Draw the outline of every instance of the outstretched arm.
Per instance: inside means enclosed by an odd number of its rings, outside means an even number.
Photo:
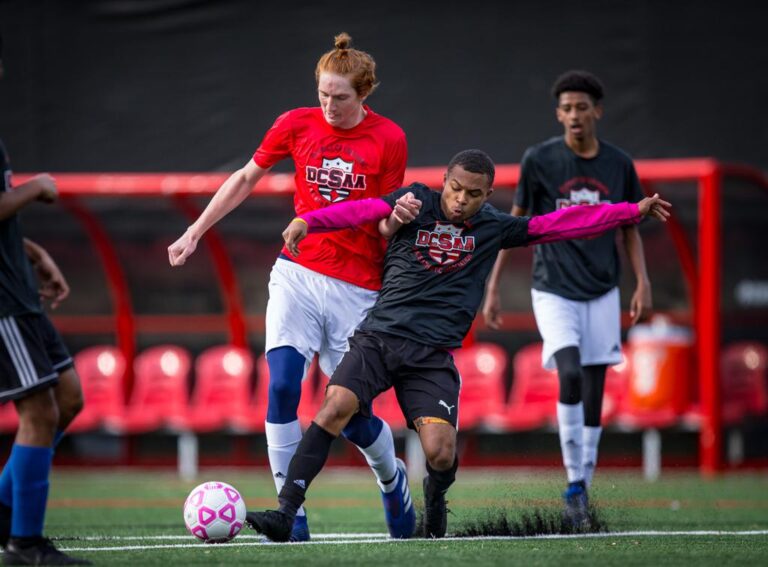
[[[287,249],[296,258],[299,254],[298,245],[306,236],[309,232],[326,232],[359,226],[366,223],[378,221],[389,216],[393,209],[383,200],[378,198],[371,198],[344,202],[309,212],[293,219],[282,233]]]
[[[412,193],[407,193],[397,200],[394,210],[387,202],[380,198],[372,198],[343,202],[306,213],[292,220],[282,233],[286,246],[291,254],[296,257],[299,253],[298,246],[300,241],[304,239],[309,232],[326,232],[355,227],[372,222],[381,221],[379,227],[381,233],[383,224],[386,231],[392,230],[390,236],[405,223],[414,219],[418,212],[421,202],[413,197]]]
[[[244,167],[236,171],[222,184],[204,210],[193,224],[189,226],[185,232],[178,240],[168,247],[169,262],[171,266],[179,266],[184,264],[186,260],[195,250],[200,239],[204,233],[241,203],[251,192],[254,186],[268,170],[260,167],[252,159]]]
[[[544,215],[531,218],[528,225],[528,236],[534,244],[593,237],[623,225],[637,224],[643,216],[652,216],[664,222],[670,215],[671,204],[661,199],[657,193],[652,197],[646,198],[637,203],[624,203],[569,207]]]

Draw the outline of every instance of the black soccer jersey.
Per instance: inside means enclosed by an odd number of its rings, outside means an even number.
[[[390,241],[386,254],[382,288],[378,300],[361,325],[362,329],[383,332],[412,339],[436,347],[455,348],[460,346],[471,325],[484,293],[485,282],[500,249],[523,245],[528,242],[528,219],[505,214],[486,203],[476,214],[462,223],[448,222],[440,206],[440,194],[421,184],[414,184],[398,190],[383,198],[392,207],[398,198],[410,190],[422,203],[420,213],[414,221],[400,228]]]
[[[19,224],[18,216],[14,214],[0,221],[0,317],[42,312],[38,294],[36,281],[33,274],[31,265],[25,252]],[[4,193],[11,190],[11,171],[8,156],[3,145],[0,140],[0,192]]]
[[[623,201],[637,202],[643,197],[639,181],[631,159],[622,150],[601,140],[598,156],[590,159],[579,157],[566,145],[563,137],[559,136],[529,148],[523,157],[520,180],[514,203],[526,209],[530,215],[541,215],[567,206],[610,202],[615,203]],[[534,252],[532,285],[534,289],[549,292],[573,300],[590,300],[602,295],[619,284],[620,268],[614,229],[598,237],[537,245]]]

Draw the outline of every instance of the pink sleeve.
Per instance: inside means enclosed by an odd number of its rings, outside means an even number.
[[[573,206],[561,209],[548,214],[532,217],[528,225],[528,236],[534,244],[598,236],[605,232],[626,224],[638,224],[641,218],[637,203],[622,203],[585,206]]]
[[[339,203],[300,215],[300,218],[307,222],[309,233],[325,232],[353,227],[387,218],[393,209],[381,198],[369,198]]]

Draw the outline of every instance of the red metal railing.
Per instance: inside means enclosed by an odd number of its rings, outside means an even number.
[[[107,233],[96,219],[78,202],[77,197],[156,196],[171,196],[181,212],[191,219],[199,213],[186,197],[197,195],[212,195],[227,178],[228,174],[165,173],[161,174],[107,173],[97,174],[61,173],[54,175],[64,204],[82,224],[97,250],[105,269],[114,307],[114,316],[56,317],[56,323],[65,331],[115,331],[117,343],[131,361],[135,353],[135,334],[140,331],[183,332],[228,331],[231,343],[245,346],[247,329],[263,331],[263,317],[245,315],[243,308],[237,278],[223,243],[215,230],[208,231],[206,238],[224,300],[226,317],[211,315],[188,315],[138,316],[133,313],[128,285]],[[719,388],[721,257],[721,231],[720,204],[723,176],[744,178],[768,189],[768,178],[759,170],[746,166],[720,163],[712,159],[680,159],[676,160],[637,160],[635,164],[641,181],[648,191],[658,183],[690,181],[698,184],[698,260],[680,224],[673,218],[668,227],[682,267],[693,309],[702,411],[700,446],[700,463],[703,474],[713,474],[722,468],[722,425]],[[253,190],[253,196],[293,193],[293,174],[267,174]],[[419,181],[433,187],[441,187],[445,167],[415,167],[407,169],[405,183]],[[495,187],[514,188],[519,180],[519,165],[497,165]],[[536,328],[531,314],[506,314],[505,330]],[[20,174],[13,177],[17,185],[28,179],[29,175]]]

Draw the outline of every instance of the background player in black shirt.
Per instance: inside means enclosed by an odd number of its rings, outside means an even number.
[[[624,203],[599,207],[567,209],[532,219],[516,217],[501,212],[484,202],[492,191],[495,168],[488,155],[478,150],[467,150],[454,157],[448,165],[442,194],[416,183],[384,197],[338,204],[308,213],[294,220],[282,234],[292,255],[299,253],[298,244],[309,231],[337,230],[387,218],[380,230],[391,236],[385,259],[382,289],[376,303],[349,342],[350,348],[331,378],[322,407],[305,434],[288,469],[287,480],[279,496],[280,510],[247,513],[248,524],[274,541],[287,541],[295,515],[304,500],[307,487],[324,465],[332,442],[354,414],[370,415],[371,401],[392,386],[409,426],[418,432],[426,457],[424,533],[428,537],[444,537],[446,529],[445,493],[454,481],[458,463],[456,455],[456,434],[460,380],[449,349],[460,347],[482,299],[485,281],[499,250],[534,242],[593,236],[614,227],[639,221],[642,215],[651,214],[665,220],[669,204],[655,196],[634,204]]]
[[[0,476],[0,544],[4,547],[3,562],[7,565],[44,565],[91,564],[59,552],[48,539],[42,537],[53,449],[67,426],[82,408],[82,393],[72,359],[58,334],[41,308],[40,297],[50,300],[54,307],[67,296],[69,289],[59,269],[44,249],[21,236],[17,212],[26,205],[36,200],[51,203],[58,197],[54,180],[48,175],[40,175],[17,188],[11,188],[11,169],[4,147],[0,141],[0,403],[14,402],[19,418],[19,425],[10,456]],[[2,44],[0,38],[0,78],[2,74]],[[35,272],[41,286],[35,282]]]
[[[543,341],[542,363],[547,368],[557,367],[560,387],[557,411],[561,448],[569,485],[563,494],[567,518],[579,525],[587,520],[587,489],[592,482],[601,430],[602,399],[607,365],[621,362],[620,308],[618,288],[620,269],[615,230],[596,238],[554,243],[536,246],[533,265],[532,296],[535,316]],[[602,114],[603,86],[594,75],[581,71],[569,71],[560,76],[553,85],[552,94],[557,102],[556,115],[565,133],[529,148],[524,155],[513,215],[540,215],[569,206],[640,200],[642,192],[632,161],[623,151],[597,137],[596,126]],[[646,317],[651,308],[651,289],[637,226],[623,226],[622,233],[625,248],[638,284],[630,302],[632,324]],[[501,252],[489,280],[483,314],[489,327],[498,328],[501,322],[499,289],[500,273],[508,253]]]

